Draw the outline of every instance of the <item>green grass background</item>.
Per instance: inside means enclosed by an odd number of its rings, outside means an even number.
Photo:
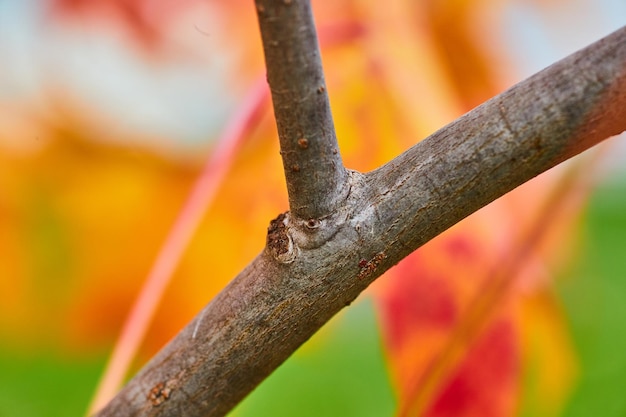
[[[600,186],[594,194],[589,208],[583,236],[581,256],[565,277],[558,281],[558,290],[570,321],[570,329],[580,363],[580,379],[563,415],[569,417],[586,417],[596,415],[607,417],[626,416],[626,177],[622,176]]]

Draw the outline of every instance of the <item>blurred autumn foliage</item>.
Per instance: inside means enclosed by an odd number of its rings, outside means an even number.
[[[55,71],[41,76],[39,88],[0,96],[0,335],[3,356],[53,351],[65,357],[101,357],[111,348],[146,277],[206,160],[219,145],[219,135],[264,70],[254,8],[250,1],[42,0],[29,13],[56,36],[112,39],[113,47],[126,51],[120,56],[152,71],[156,90],[177,67],[212,80],[210,88],[200,87],[202,108],[158,92],[145,100],[161,105],[155,113],[143,112],[132,87],[118,104],[100,102]],[[374,284],[367,294],[376,309],[389,377],[399,415],[499,417],[517,415],[523,407],[531,415],[558,416],[575,380],[577,366],[563,313],[553,289],[553,277],[569,260],[577,239],[575,226],[589,193],[588,170],[572,164],[529,183],[467,219],[409,257]],[[339,142],[347,167],[367,171],[379,166],[456,117],[506,88],[518,77],[500,35],[505,30],[498,22],[507,1],[359,1],[314,2]],[[172,277],[135,362],[140,366],[197,313],[263,246],[267,222],[288,207],[270,102],[266,96],[254,110],[257,116],[243,129],[226,174]],[[183,114],[193,134],[159,131],[159,111]],[[115,65],[116,75],[93,67],[89,80],[101,80],[104,91],[131,66]],[[71,62],[90,48],[57,48],[49,59]],[[122,118],[154,120],[156,127],[144,128]],[[528,369],[551,369],[531,374]]]

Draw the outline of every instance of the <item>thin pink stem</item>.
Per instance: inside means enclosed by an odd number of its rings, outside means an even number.
[[[89,409],[89,414],[93,414],[105,405],[119,389],[125,377],[131,363],[143,340],[150,323],[175,270],[205,213],[212,202],[234,158],[235,152],[244,139],[244,135],[256,118],[263,103],[268,96],[268,88],[264,77],[257,80],[245,98],[243,104],[234,115],[227,125],[194,185],[187,200],[164,243],[126,320],[100,381]]]

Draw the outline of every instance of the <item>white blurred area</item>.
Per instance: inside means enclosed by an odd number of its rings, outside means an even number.
[[[215,137],[245,90],[231,79],[230,69],[237,64],[238,45],[218,48],[219,32],[212,32],[213,25],[210,4],[215,2],[197,2],[184,16],[178,16],[170,41],[181,52],[178,56],[163,58],[143,52],[134,44],[129,44],[128,34],[102,25],[93,25],[93,18],[85,22],[51,19],[42,0],[0,0],[0,106],[16,109],[32,107],[44,113],[59,110],[54,107],[60,99],[76,104],[85,103],[115,125],[119,138],[130,132],[142,132],[141,137],[177,141],[166,145],[166,148],[192,146]],[[0,134],[2,131],[2,119],[0,115]]]
[[[527,77],[556,61],[615,31],[626,23],[626,2],[621,0],[515,0],[506,2],[507,5],[503,27],[507,28],[503,33],[510,48],[510,59],[514,61],[521,77]]]

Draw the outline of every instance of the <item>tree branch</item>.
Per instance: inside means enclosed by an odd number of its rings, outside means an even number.
[[[415,249],[476,210],[542,172],[608,137],[626,130],[626,31],[625,27],[521,83],[463,116],[379,169],[366,175],[351,171],[346,178],[351,191],[328,219],[305,232],[312,236],[326,236],[326,240],[316,246],[305,246],[311,241],[289,215],[281,215],[269,228],[268,247],[238,276],[173,340],[137,374],[99,416],[223,416],[338,311],[349,304],[376,278]],[[291,256],[277,257],[271,242],[282,244]]]
[[[343,166],[339,151],[327,94],[317,38],[310,2],[301,0],[257,0],[256,4],[267,69],[267,77],[272,96],[289,199],[290,211],[294,217],[307,221],[321,219],[333,213],[347,195],[347,173]]]

